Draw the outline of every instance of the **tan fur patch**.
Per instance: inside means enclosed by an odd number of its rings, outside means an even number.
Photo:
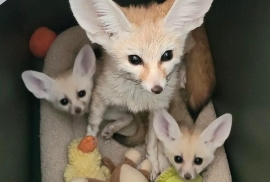
[[[140,75],[140,79],[142,80],[146,80],[149,74],[149,67],[146,63],[146,66],[145,64],[142,72]],[[160,62],[158,64],[158,70],[159,68],[161,75],[162,73],[162,77],[165,77],[167,74],[164,68]]]
[[[142,67],[144,67],[143,70],[140,75],[140,79],[142,80],[146,80],[149,74],[149,68],[147,64],[146,64]]]
[[[146,6],[142,6],[138,7],[133,6],[127,7],[129,8],[123,7],[121,8],[124,13],[131,23],[135,24],[137,26],[150,21],[153,22],[157,22],[159,21],[166,16],[169,10],[173,4],[175,0],[166,0],[165,2],[161,4],[153,3],[145,7]]]
[[[162,77],[166,77],[167,74],[161,62],[158,63],[158,68],[162,74]]]

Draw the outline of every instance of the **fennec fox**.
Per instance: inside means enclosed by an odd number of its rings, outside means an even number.
[[[124,8],[120,7],[111,0],[70,0],[71,9],[80,26],[85,29],[88,37],[93,43],[97,43],[103,47],[106,51],[104,69],[100,76],[94,89],[90,109],[89,124],[87,130],[87,135],[97,135],[99,126],[102,120],[102,117],[108,106],[113,105],[124,106],[134,113],[142,111],[150,111],[150,120],[152,120],[152,111],[160,109],[165,109],[169,107],[169,103],[174,92],[176,84],[178,84],[178,68],[184,53],[185,43],[189,33],[196,28],[202,25],[205,14],[209,9],[213,0],[168,0],[161,4],[154,3],[146,7],[134,7]],[[153,176],[155,176],[158,169],[157,163],[151,159],[152,154],[156,150],[151,141],[152,139],[157,140],[153,131],[149,136],[148,151],[150,159],[153,165]]]

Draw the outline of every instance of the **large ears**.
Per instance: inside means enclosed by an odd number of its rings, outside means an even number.
[[[213,1],[214,0],[175,0],[174,4],[173,5],[166,16],[164,20],[165,27],[167,27],[173,30],[180,32],[184,34],[200,26],[203,22],[204,17],[210,8]]]
[[[48,99],[49,97],[49,90],[53,84],[54,82],[54,80],[48,76],[42,73],[34,71],[24,71],[22,74],[22,78],[24,83],[28,90],[34,94],[35,96],[36,97],[40,99]]]
[[[91,77],[95,73],[96,67],[96,58],[93,50],[90,45],[86,44],[81,48],[75,60],[73,70],[73,76],[80,78],[86,76]]]
[[[131,25],[126,17],[119,7],[111,0],[69,0],[70,5],[74,16],[81,27],[86,30],[88,36],[90,40],[94,43],[98,43],[102,45],[108,41],[109,37],[115,34],[119,33],[123,31],[131,31]]]
[[[211,144],[214,148],[215,149],[223,145],[225,141],[228,137],[230,133],[232,124],[232,115],[230,114],[224,114],[215,120],[201,133],[200,138],[207,144]]]
[[[163,109],[164,110],[159,110],[154,112],[153,125],[157,138],[164,143],[172,141],[181,136],[181,132],[177,123],[174,119],[167,111]]]

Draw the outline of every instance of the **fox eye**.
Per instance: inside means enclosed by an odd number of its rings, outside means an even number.
[[[84,90],[82,90],[77,93],[78,97],[82,98],[83,97],[86,95],[86,91]]]
[[[199,165],[201,165],[203,163],[203,159],[198,157],[197,156],[194,160],[194,164]]]
[[[171,50],[166,51],[161,57],[161,60],[162,62],[169,61],[173,58],[173,51]]]
[[[66,106],[68,103],[69,102],[67,98],[64,98],[60,100],[61,105]]]
[[[129,62],[133,65],[138,65],[143,63],[141,58],[139,56],[135,55],[130,55],[128,56]]]
[[[183,158],[180,156],[175,156],[174,159],[175,162],[179,164],[183,162]]]

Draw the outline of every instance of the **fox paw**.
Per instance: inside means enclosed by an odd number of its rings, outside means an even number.
[[[114,132],[114,125],[111,123],[110,123],[106,125],[102,131],[102,137],[106,138],[104,139],[109,139],[113,136]]]
[[[152,168],[151,176],[150,177],[150,181],[153,182],[154,182],[156,178],[157,178],[160,173],[159,167],[155,165],[153,165]]]
[[[110,139],[106,139],[104,142],[105,146],[106,145],[110,144],[111,140]]]

